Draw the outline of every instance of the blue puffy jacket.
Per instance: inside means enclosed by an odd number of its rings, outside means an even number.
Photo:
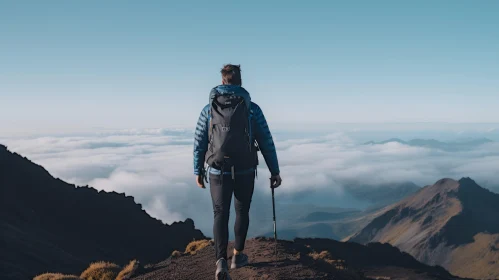
[[[252,135],[257,142],[271,174],[275,175],[279,174],[279,166],[274,142],[264,115],[260,107],[251,101],[249,94],[245,89],[240,86],[230,85],[223,85],[213,88],[210,94],[210,101],[215,93],[223,94],[226,93],[236,94],[245,98],[247,104],[249,104],[251,117],[254,121],[255,125],[252,129]],[[205,161],[205,155],[208,148],[208,131],[210,115],[210,103],[203,108],[203,109],[198,120],[195,133],[194,146],[194,174],[199,176],[203,172]],[[220,174],[220,171],[210,167],[210,173],[215,174]],[[253,169],[237,172],[240,173],[252,172],[255,170]]]

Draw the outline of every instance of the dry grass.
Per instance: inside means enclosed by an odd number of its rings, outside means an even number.
[[[132,260],[134,261],[130,261],[130,263],[121,270],[116,278],[116,280],[122,280],[129,279],[133,274],[138,267],[139,266],[139,262],[136,260]]]
[[[196,240],[198,241],[193,241],[187,245],[185,252],[185,254],[189,254],[193,255],[197,253],[200,250],[204,248],[212,245],[212,242],[209,240]]]
[[[333,266],[338,270],[342,270],[346,269],[346,265],[344,260],[337,260],[333,259],[328,251],[323,251],[320,253],[315,252],[309,253],[310,257],[317,261],[323,261]]]
[[[119,266],[113,263],[105,262],[97,262],[92,264],[79,276],[84,280],[115,280],[121,270]]]
[[[173,258],[177,258],[183,255],[182,254],[182,253],[176,250],[172,252],[171,257]]]
[[[44,273],[33,278],[33,280],[80,280],[82,279],[77,276],[73,275],[66,275],[58,273]]]
[[[323,251],[320,253],[314,252],[309,254],[309,256],[313,258],[315,260],[322,260],[331,259],[331,256],[329,252],[327,251]]]
[[[113,263],[105,262],[99,262],[93,263],[82,273],[80,277],[73,275],[66,275],[59,273],[47,273],[40,275],[36,276],[33,280],[123,280],[130,279],[133,275],[139,265],[139,261],[135,260],[129,262],[129,264],[122,269],[121,267]]]

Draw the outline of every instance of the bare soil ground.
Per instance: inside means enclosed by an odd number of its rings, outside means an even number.
[[[331,260],[315,259],[310,255],[315,251],[312,245],[306,245],[307,240],[294,241],[279,241],[277,258],[274,252],[274,242],[270,239],[258,238],[247,241],[246,252],[250,259],[250,265],[236,270],[229,271],[231,277],[235,280],[246,279],[250,280],[267,279],[341,279],[349,280],[360,279],[456,279],[446,272],[426,266],[422,269],[421,264],[415,261],[417,268],[382,265],[378,265],[360,267],[346,263],[341,260]],[[212,245],[202,249],[193,255],[188,254],[175,258],[170,258],[160,263],[140,269],[134,279],[138,280],[155,279],[173,279],[177,280],[190,279],[195,280],[214,279],[215,267],[215,254]],[[229,262],[230,260],[232,247],[229,245]],[[359,256],[360,259],[366,256]]]

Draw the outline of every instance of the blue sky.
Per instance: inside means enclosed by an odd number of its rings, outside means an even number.
[[[0,115],[1,120],[0,135],[29,131],[47,133],[107,128],[193,127],[201,109],[206,103],[209,90],[220,82],[219,70],[224,63],[242,64],[244,86],[252,93],[253,100],[260,104],[273,127],[286,127],[295,123],[322,126],[334,123],[379,123],[406,122],[499,123],[499,1],[283,1],[0,1]]]

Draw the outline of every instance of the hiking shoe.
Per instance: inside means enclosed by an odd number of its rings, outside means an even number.
[[[227,262],[223,257],[216,262],[217,269],[216,270],[216,280],[231,280],[230,275],[229,277],[228,270]]]
[[[231,267],[231,269],[236,269],[248,265],[248,257],[246,254],[242,253],[240,253],[240,254],[232,256]]]

